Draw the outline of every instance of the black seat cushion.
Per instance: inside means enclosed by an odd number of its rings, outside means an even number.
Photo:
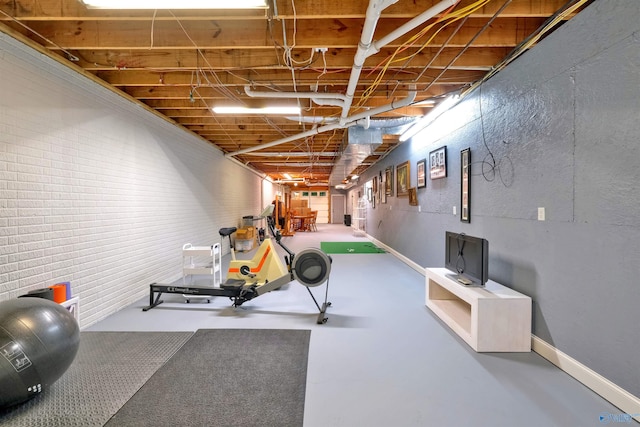
[[[237,227],[227,227],[219,229],[219,234],[223,237],[225,237],[230,235],[236,231],[237,231]]]

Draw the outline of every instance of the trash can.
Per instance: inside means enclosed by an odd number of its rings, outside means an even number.
[[[345,214],[344,217],[344,222],[345,226],[351,226],[351,215],[349,214]]]

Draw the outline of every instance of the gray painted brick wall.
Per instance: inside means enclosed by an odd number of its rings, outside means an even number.
[[[486,237],[490,243],[490,278],[532,297],[534,306],[533,333],[636,396],[640,396],[640,312],[640,167],[640,8],[635,0],[598,0],[491,79],[425,131],[399,147],[359,179],[363,184],[388,166],[410,160],[412,186],[416,186],[415,163],[440,146],[448,146],[448,178],[427,182],[427,188],[418,190],[419,211],[404,198],[393,197],[368,212],[368,233],[424,267],[444,266],[444,232],[448,230]],[[468,147],[472,149],[471,223],[465,224],[452,214],[453,206],[460,208],[460,150]],[[537,221],[537,207],[546,207],[546,221]],[[497,163],[490,163],[489,149]]]

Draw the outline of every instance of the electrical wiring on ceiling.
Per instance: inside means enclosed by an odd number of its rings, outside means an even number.
[[[196,49],[197,86],[193,86],[193,74],[192,77],[192,84],[190,92],[190,99],[194,100],[194,93],[206,106],[210,112],[212,107],[205,98],[200,95],[198,88],[204,86],[210,87],[218,91],[222,96],[227,98],[238,104],[245,104],[243,100],[230,90],[226,86],[222,81],[200,48],[195,42],[184,27],[182,23],[175,15],[172,11],[169,11],[185,35]],[[267,117],[261,116],[266,123],[283,136],[290,136],[285,132],[276,124]],[[227,132],[226,127],[222,125],[216,116],[212,114],[214,121],[231,140],[231,135]],[[199,66],[198,63],[201,57],[207,66],[206,70]],[[201,84],[200,79],[201,75],[207,84]],[[212,76],[213,82],[209,79],[208,73]],[[153,38],[153,24],[152,26],[152,40]],[[231,75],[235,74],[227,72]]]
[[[504,4],[499,8],[489,20],[460,51],[457,55],[453,57],[450,61],[432,81],[424,90],[428,90],[435,82],[439,80],[442,75],[458,60],[474,42],[484,31],[490,27],[493,22],[504,10],[513,0],[506,0]],[[465,18],[461,23],[468,18]]]
[[[592,0],[570,0],[565,6],[551,17],[540,27],[536,33],[524,41],[519,45],[502,61],[497,65],[481,79],[472,85],[460,95],[465,96],[475,90],[484,82],[503,69],[535,44],[545,35],[550,31],[560,22],[565,20],[568,16],[573,14],[576,10]]]
[[[426,48],[443,29],[454,23],[467,17],[486,5],[493,0],[479,0],[474,3],[458,10],[453,10],[454,6],[446,11],[433,22],[425,26],[417,33],[412,36],[400,46],[390,55],[378,64],[372,71],[382,67],[374,81],[365,91],[359,101],[356,107],[361,107],[375,92],[382,81],[387,71],[392,64],[408,61],[415,57]],[[420,47],[414,52],[408,56],[396,58],[399,54],[415,45],[417,41],[424,37],[440,23],[442,23]]]
[[[78,62],[80,58],[43,35],[21,22],[20,20],[0,9],[0,12],[16,24],[20,26],[29,32],[35,35],[50,45],[55,47],[67,55],[67,59],[73,62]]]

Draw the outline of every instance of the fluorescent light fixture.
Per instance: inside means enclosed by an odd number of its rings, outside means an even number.
[[[217,114],[249,114],[272,115],[283,115],[300,114],[301,112],[300,108],[296,106],[273,106],[271,107],[256,108],[240,107],[214,107],[213,112]]]
[[[441,115],[456,104],[460,99],[460,95],[453,95],[448,97],[431,110],[431,111],[420,119],[400,136],[399,141],[403,142],[409,139],[428,126]]]
[[[273,181],[274,183],[281,184],[292,184],[297,185],[298,183],[302,184],[306,183],[306,180],[303,178],[295,178],[291,179],[281,179]]]
[[[88,8],[111,9],[211,9],[267,9],[266,0],[202,0],[83,0],[83,2]]]
[[[435,100],[431,98],[430,98],[411,104],[414,106],[432,106],[435,104]]]
[[[287,173],[283,173],[283,175],[286,179],[291,180],[293,179],[291,175]]]

